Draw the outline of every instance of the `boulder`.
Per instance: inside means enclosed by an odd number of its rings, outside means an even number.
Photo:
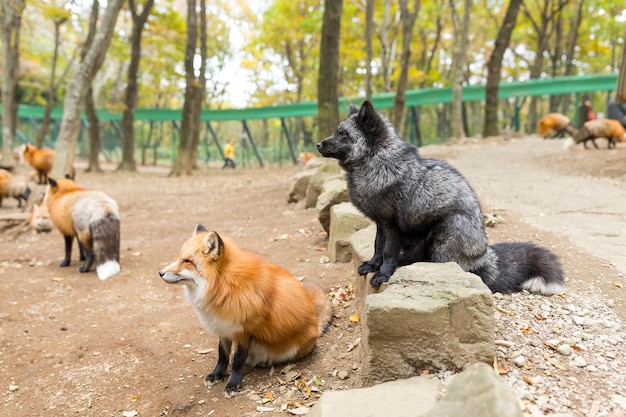
[[[330,212],[330,218],[328,248],[329,257],[332,262],[349,262],[352,258],[352,251],[349,239],[356,232],[369,226],[372,222],[355,207],[350,202],[342,202],[331,207]]]
[[[346,181],[343,179],[335,178],[327,181],[322,184],[321,192],[317,199],[315,207],[318,214],[318,219],[324,230],[328,233],[330,228],[330,212],[332,207],[337,204],[350,201]]]
[[[340,166],[335,162],[328,162],[318,167],[315,173],[311,176],[308,182],[305,198],[305,208],[313,208],[316,206],[317,200],[322,191],[323,184],[332,179],[343,179],[344,175],[340,173]]]
[[[395,270],[384,291],[366,296],[361,319],[363,330],[363,377],[367,384],[371,384],[414,376],[426,370],[433,372],[441,370],[460,370],[469,364],[476,362],[492,363],[495,357],[493,300],[491,292],[477,275],[463,271],[456,263],[418,263]]]
[[[318,171],[315,167],[311,169],[307,169],[299,172],[294,176],[294,182],[290,191],[288,195],[287,202],[290,203],[297,203],[305,198],[310,178]]]

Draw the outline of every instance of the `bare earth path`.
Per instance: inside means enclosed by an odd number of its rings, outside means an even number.
[[[77,182],[87,188],[104,190],[119,202],[122,222],[122,273],[101,283],[94,274],[78,274],[77,249],[70,268],[57,267],[63,255],[63,241],[58,232],[39,235],[21,228],[0,230],[0,416],[234,416],[271,415],[311,405],[321,391],[359,387],[360,325],[350,322],[354,302],[349,300],[335,310],[337,316],[313,355],[289,368],[251,369],[244,378],[245,391],[229,401],[222,397],[223,384],[206,389],[201,380],[215,365],[217,341],[205,333],[179,288],[162,283],[157,271],[176,257],[179,247],[198,223],[234,238],[242,246],[291,271],[296,276],[320,283],[325,289],[348,288],[355,278],[352,264],[327,264],[325,256],[326,238],[313,210],[285,203],[297,166],[262,168],[251,167],[229,171],[203,167],[193,178],[167,178],[165,169],[147,169],[135,174],[108,172],[97,175],[78,170]],[[506,219],[488,231],[491,241],[513,240],[534,241],[552,249],[560,256],[568,278],[569,304],[590,294],[623,320],[626,316],[624,277],[626,270],[626,197],[626,147],[621,143],[616,150],[562,151],[562,142],[526,138],[507,141],[490,141],[423,148],[423,156],[446,159],[466,176],[480,197],[485,213],[497,213]],[[606,386],[602,372],[582,374],[574,370],[551,372],[560,386],[600,393],[600,412],[589,412],[593,397],[584,392],[567,399],[575,416],[606,416],[611,393],[626,396],[622,387]],[[0,216],[18,213],[15,200],[4,199]],[[544,299],[520,295],[514,300],[545,305]],[[541,366],[531,367],[529,376],[549,378]],[[626,364],[622,341],[616,361]],[[528,402],[539,403],[540,395]],[[547,397],[559,397],[547,390]],[[623,327],[617,337],[623,339]]]

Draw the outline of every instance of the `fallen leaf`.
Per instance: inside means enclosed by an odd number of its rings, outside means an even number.
[[[307,407],[302,406],[300,407],[286,410],[291,414],[294,415],[305,415],[309,413],[310,409]]]
[[[616,280],[613,284],[614,286],[622,289],[623,288],[623,284],[621,282],[617,281]]]
[[[532,329],[528,327],[521,327],[520,330],[522,333],[527,334],[527,335],[532,333]]]
[[[569,369],[557,360],[553,358],[548,354],[544,352],[543,354],[546,360],[551,364],[557,368],[561,370],[566,371]]]
[[[315,376],[312,378],[312,382],[316,384],[317,386],[321,386],[325,383],[324,382],[319,376]]]
[[[511,311],[505,309],[499,306],[495,306],[495,309],[500,312],[501,312],[510,316],[515,316],[515,313]]]
[[[497,360],[496,369],[497,373],[501,375],[505,375],[509,373],[510,371],[510,365],[504,360]]]
[[[523,380],[528,384],[530,385],[534,385],[532,379],[529,375],[524,374],[523,376]]]
[[[135,395],[131,397],[130,400],[132,402],[134,402],[138,400],[139,398],[139,396],[137,395]]]
[[[349,317],[349,321],[352,323],[358,323],[360,318],[358,314],[356,312]]]

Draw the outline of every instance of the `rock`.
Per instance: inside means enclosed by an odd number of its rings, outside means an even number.
[[[404,380],[389,382],[370,387],[343,391],[326,391],[310,410],[307,417],[361,417],[366,416],[423,417],[427,411],[433,407],[441,387],[438,378],[429,375],[425,375]]]
[[[343,202],[333,206],[330,211],[330,219],[328,249],[331,262],[349,262],[352,258],[352,252],[349,240],[354,233],[369,226],[372,222],[349,202]]]
[[[323,184],[331,179],[340,179],[344,178],[344,175],[340,173],[340,168],[336,161],[328,162],[320,166],[310,178],[307,186],[305,198],[305,208],[312,208],[316,206],[317,200],[322,191]]]
[[[465,272],[455,263],[417,263],[396,270],[385,289],[381,293],[367,295],[361,316],[363,329],[363,379],[368,384],[414,376],[423,370],[458,370],[476,362],[493,363],[495,354],[493,301],[491,292],[477,275]]]
[[[328,234],[330,226],[330,211],[333,206],[337,204],[350,201],[346,181],[342,179],[335,178],[325,182],[322,186],[321,192],[317,200],[315,207],[318,213],[318,220],[324,229]]]
[[[294,182],[290,191],[288,195],[287,202],[290,203],[296,203],[304,199],[306,195],[306,193],[310,179],[317,171],[317,169],[309,169],[302,171],[298,172],[294,177]]]
[[[519,407],[517,399],[511,389],[506,385],[489,365],[482,363],[477,363],[469,366],[461,373],[452,378],[441,401],[437,403],[433,409],[427,413],[425,417],[447,417],[452,416],[475,417],[522,417],[522,412]]]

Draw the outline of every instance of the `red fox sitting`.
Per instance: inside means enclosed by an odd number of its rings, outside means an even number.
[[[570,124],[570,119],[566,116],[560,113],[550,113],[538,120],[537,128],[539,135],[544,138],[564,137],[564,133],[567,132],[573,135],[576,133],[576,128]]]
[[[186,297],[193,305],[200,320],[210,333],[219,337],[218,361],[214,370],[205,377],[205,384],[209,386],[225,379],[231,348],[235,350],[232,365],[232,371],[224,391],[225,398],[230,398],[242,389],[243,370],[244,364],[269,366],[273,364],[299,359],[310,353],[314,349],[317,338],[324,333],[332,317],[332,307],[329,299],[322,289],[315,284],[303,283],[281,267],[266,262],[257,255],[239,248],[230,239],[208,231],[203,225],[197,225],[192,237],[184,243],[179,253],[178,259],[158,273],[166,283],[184,285]]]
[[[78,186],[73,180],[66,178],[56,180],[49,178],[44,201],[53,224],[63,235],[65,240],[65,258],[59,265],[63,267],[70,265],[73,238],[76,237],[84,264],[78,268],[78,272],[88,272],[95,262],[98,279],[104,280],[120,271],[119,257],[120,227],[118,204],[106,194],[100,191],[89,191]]]
[[[582,142],[586,150],[587,148],[587,141],[591,140],[595,148],[599,149],[594,139],[603,137],[608,139],[608,148],[615,148],[617,142],[622,142],[626,141],[626,131],[619,121],[611,119],[594,119],[584,123],[583,127],[571,138],[566,141],[564,145],[565,149]]]
[[[22,154],[24,161],[33,167],[38,172],[38,184],[46,184],[47,179],[53,163],[55,150],[47,149],[39,149],[27,143],[22,145],[20,150]]]

